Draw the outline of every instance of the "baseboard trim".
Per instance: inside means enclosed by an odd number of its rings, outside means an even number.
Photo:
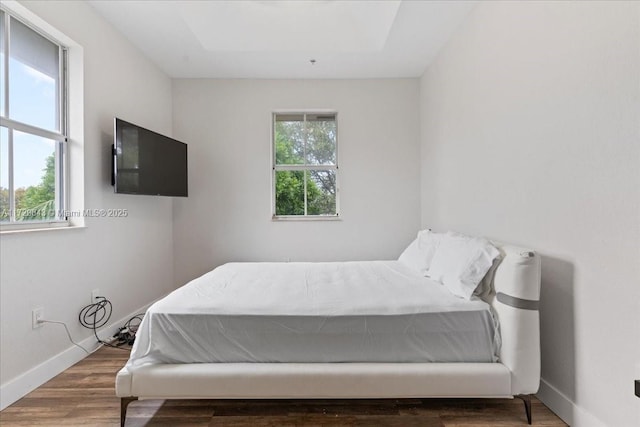
[[[606,427],[605,423],[600,420],[576,404],[568,397],[552,385],[545,380],[541,378],[540,388],[536,396],[548,407],[566,423],[570,426],[589,427]]]
[[[70,347],[13,379],[8,381],[0,386],[0,410],[3,410],[46,382],[83,359],[88,355],[79,348],[70,343]],[[152,303],[150,303],[120,319],[113,322],[108,326],[101,328],[100,333],[101,338],[110,337],[114,335],[124,323],[136,314],[145,312]],[[100,346],[93,335],[78,343],[91,352],[97,350]]]

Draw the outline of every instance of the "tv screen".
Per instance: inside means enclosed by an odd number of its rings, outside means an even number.
[[[114,162],[113,175],[113,182],[116,193],[148,195],[173,196],[188,197],[187,166],[187,145],[176,140],[117,118],[114,119],[114,143],[113,158]]]

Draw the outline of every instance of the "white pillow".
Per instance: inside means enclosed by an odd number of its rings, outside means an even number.
[[[441,240],[430,265],[429,271],[430,277],[444,284],[453,294],[466,299],[470,299],[479,284],[492,265],[495,258],[499,255],[499,251],[484,238],[472,237],[452,232],[448,232]]]
[[[487,272],[475,290],[473,295],[478,297],[486,301],[490,298],[490,296],[494,291],[494,281],[495,273],[497,268],[500,264],[503,258],[502,252],[493,260],[492,265]]]
[[[402,263],[423,275],[424,275],[428,267],[425,258],[420,250],[419,243],[420,238],[418,232],[418,235],[401,254],[398,259]]]
[[[425,258],[426,267],[425,276],[430,277],[430,270],[432,263],[433,259],[442,239],[444,238],[445,234],[443,233],[436,233],[429,230],[424,230],[419,232],[418,236],[419,240],[419,246],[422,253]]]
[[[422,230],[418,232],[417,236],[402,253],[398,259],[402,263],[419,272],[423,275],[428,275],[428,271],[437,248],[439,244],[440,238],[444,234],[434,233],[430,230]]]

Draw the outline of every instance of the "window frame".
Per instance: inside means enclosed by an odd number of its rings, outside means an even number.
[[[68,159],[69,125],[69,104],[68,99],[69,83],[68,46],[23,17],[4,7],[0,7],[4,15],[4,59],[2,66],[5,70],[4,81],[0,83],[5,89],[3,94],[4,110],[4,115],[0,114],[0,126],[7,129],[7,148],[9,207],[10,216],[8,221],[0,222],[0,232],[66,227],[70,225],[67,215],[69,198]],[[58,116],[57,121],[59,131],[49,130],[10,118],[10,75],[9,68],[10,60],[11,32],[11,20],[17,20],[32,31],[58,46],[58,65],[60,78],[56,90]],[[14,131],[20,132],[55,141],[55,198],[54,202],[56,214],[54,218],[39,220],[16,220],[14,177]]]
[[[340,192],[339,163],[338,112],[333,110],[312,109],[314,110],[287,110],[273,111],[271,119],[271,162],[272,170],[271,189],[272,221],[332,221],[341,220],[340,213]],[[335,118],[336,135],[335,146],[335,164],[331,165],[306,164],[276,164],[276,125],[277,117],[281,115],[302,115],[306,124],[306,115],[333,115]],[[327,170],[334,171],[336,184],[335,195],[335,201],[336,213],[329,215],[311,215],[307,213],[307,181],[305,172],[304,189],[304,205],[305,211],[304,215],[277,215],[276,204],[277,200],[276,195],[276,173],[279,171],[311,171],[314,170]]]

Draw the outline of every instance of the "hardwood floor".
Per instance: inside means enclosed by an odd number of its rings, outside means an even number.
[[[158,400],[136,401],[129,405],[126,426],[228,426],[232,427],[249,426],[263,427],[282,426],[415,426],[427,427],[516,426],[527,426],[522,400],[514,399],[391,399],[387,400],[308,400],[266,401]],[[114,376],[126,361],[129,352],[115,349],[103,348],[51,380],[0,413],[1,427],[18,426],[119,426],[120,400],[114,393]],[[533,424],[537,426],[567,426],[537,399],[533,399]]]

